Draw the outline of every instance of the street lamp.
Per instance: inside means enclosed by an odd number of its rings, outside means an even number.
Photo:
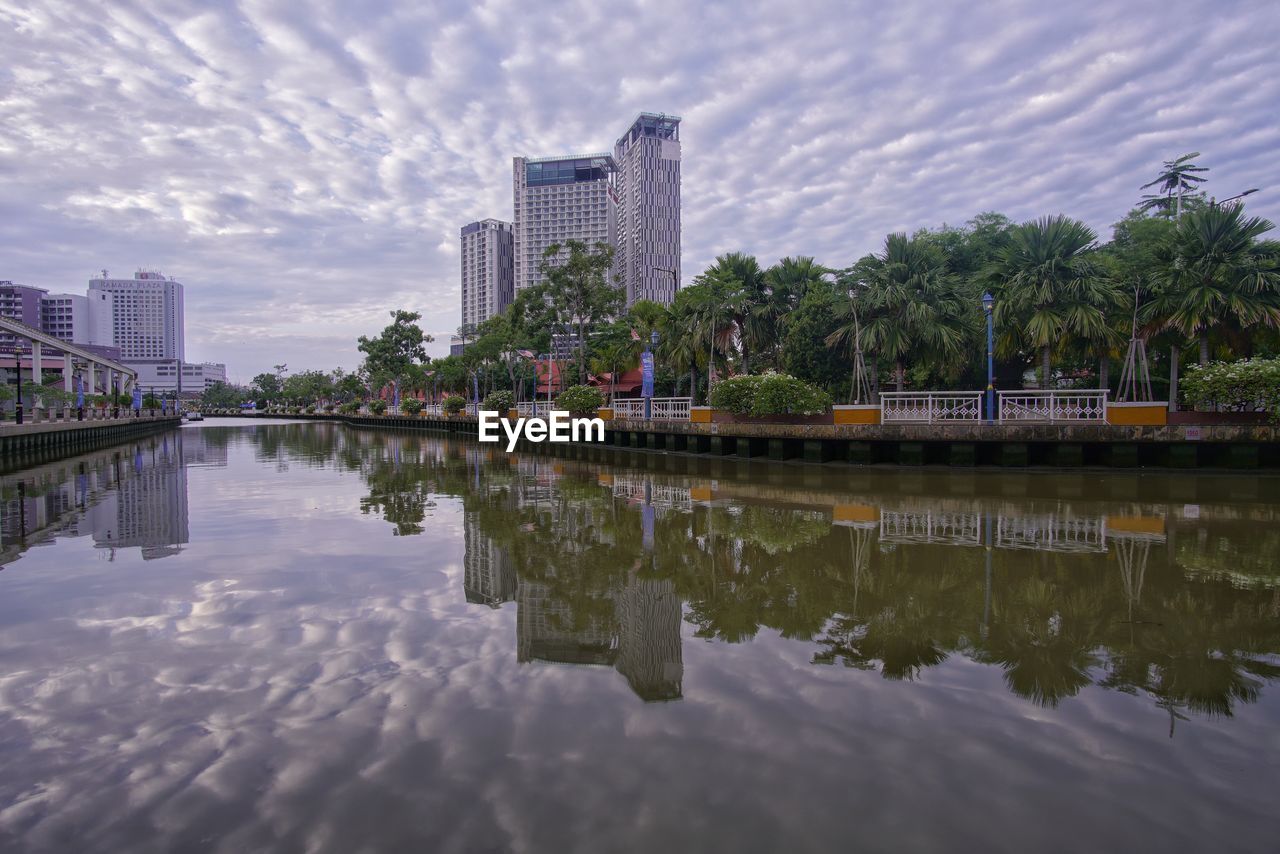
[[[14,354],[15,362],[14,381],[16,394],[15,399],[15,424],[22,425],[24,421],[24,412],[22,395],[21,376],[21,344],[15,336],[14,343]]]
[[[673,299],[675,292],[679,290],[678,281],[678,275],[675,269],[655,267],[652,267],[653,271],[666,273],[671,276],[673,283]]]
[[[1221,201],[1211,200],[1211,208],[1216,208],[1221,205],[1243,198],[1253,193],[1258,192],[1258,188],[1253,188]]]
[[[654,381],[655,367],[654,363],[655,353],[659,340],[659,334],[656,330],[652,330],[650,336],[649,343],[642,355],[642,395],[644,399],[644,418],[649,421],[652,417],[652,400],[654,393]],[[616,377],[614,381],[616,386]]]
[[[994,298],[989,292],[985,292],[981,298],[986,319],[987,339],[987,359],[986,418],[988,422],[995,422],[995,403],[993,345],[993,316]]]

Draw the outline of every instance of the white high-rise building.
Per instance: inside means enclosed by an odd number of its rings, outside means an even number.
[[[90,291],[88,296],[73,294],[46,294],[41,298],[42,327],[44,331],[59,338],[79,344],[114,347],[114,296],[105,290]]]
[[[613,184],[616,167],[614,158],[606,153],[539,158],[513,157],[514,235],[514,282],[516,291],[538,284],[542,278],[539,268],[545,248],[574,239],[590,245],[597,243],[616,245],[618,197]]]
[[[617,266],[621,283],[625,285],[627,306],[643,298],[664,304],[673,302],[680,278],[681,222],[680,170],[681,158],[680,117],[642,112],[615,145],[617,169],[616,187],[619,198]]]
[[[491,219],[486,219],[468,224],[461,229],[461,322],[463,326],[475,326],[503,311],[514,297],[513,228],[511,223]]]
[[[94,299],[96,293],[104,292],[112,295],[112,326],[115,346],[120,347],[121,359],[127,363],[140,360],[171,359],[185,360],[183,285],[174,278],[167,278],[157,271],[137,271],[131,279],[111,279],[104,269],[102,278],[91,279],[89,283],[89,299]]]

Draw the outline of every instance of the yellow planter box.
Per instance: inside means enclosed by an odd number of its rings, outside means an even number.
[[[834,424],[839,425],[845,424],[874,425],[880,423],[880,406],[875,404],[861,404],[857,405],[839,405],[833,406]]]
[[[518,408],[512,408],[507,411],[506,416],[508,419],[515,420],[519,418]]]
[[[1161,517],[1127,516],[1113,516],[1109,515],[1105,517],[1108,534],[1117,534],[1161,536],[1165,535],[1165,519]]]
[[[1167,402],[1107,402],[1106,407],[1106,420],[1108,424],[1115,425],[1140,426],[1162,426],[1167,424],[1168,406]]]
[[[691,407],[690,414],[690,421],[693,423],[712,423],[712,407]]]
[[[601,408],[597,410],[597,417],[604,421],[613,421],[614,415],[612,408]]]
[[[834,506],[832,512],[834,524],[869,524],[879,522],[880,512],[878,507],[856,504],[840,504]]]

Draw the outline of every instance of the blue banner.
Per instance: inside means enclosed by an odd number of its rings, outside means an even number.
[[[643,376],[642,377],[642,397],[654,397],[654,357],[651,351],[645,351],[642,355],[641,359]]]

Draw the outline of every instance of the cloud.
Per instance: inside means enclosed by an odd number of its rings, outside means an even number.
[[[1103,233],[1132,206],[1162,160],[1200,149],[1217,196],[1260,186],[1252,211],[1279,220],[1280,62],[1273,50],[1280,24],[1267,2],[1175,3],[1177,28],[1168,5],[994,3],[966,9],[904,3],[703,4],[649,0],[624,13],[587,1],[534,8],[510,1],[414,3],[159,2],[43,0],[8,4],[0,13],[0,229],[2,277],[55,290],[83,290],[93,270],[155,266],[187,283],[189,357],[225,361],[241,380],[282,361],[296,368],[356,364],[355,336],[379,330],[391,308],[419,309],[440,353],[458,322],[457,228],[478,217],[511,217],[510,157],[608,149],[636,111],[659,110],[684,116],[684,269],[689,277],[723,251],[747,249],[766,261],[806,253],[838,267],[877,247],[886,232],[962,222],[980,210],[1000,210],[1017,219],[1061,211],[1084,219]]]

